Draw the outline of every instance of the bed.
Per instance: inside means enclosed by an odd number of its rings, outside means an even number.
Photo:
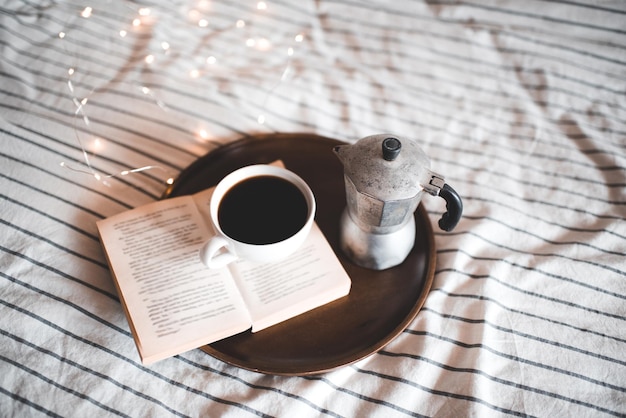
[[[626,416],[626,5],[618,1],[351,1],[139,1],[7,0],[0,7],[0,221],[0,415],[8,417],[49,416],[296,416],[301,417]],[[322,373],[287,376],[244,369],[197,349],[147,366],[141,364],[98,237],[95,221],[159,199],[184,170],[200,158],[238,143],[243,138],[288,135],[324,138],[349,143],[379,132],[415,139],[431,160],[431,168],[453,185],[463,199],[464,214],[455,230],[446,233],[435,227],[446,207],[441,199],[423,198],[422,209],[433,226],[435,265],[433,281],[418,314],[386,345],[363,357]]]

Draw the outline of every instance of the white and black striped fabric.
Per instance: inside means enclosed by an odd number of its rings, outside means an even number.
[[[624,2],[476,0],[460,1],[385,0],[137,1],[4,0],[0,8],[0,415],[6,417],[55,416],[125,416],[436,417],[489,416],[583,417],[626,416],[626,6]],[[310,132],[350,142],[371,134],[389,132],[417,139],[432,161],[432,167],[464,197],[464,216],[453,233],[435,232],[437,267],[434,285],[420,314],[399,337],[378,353],[336,371],[313,377],[278,377],[241,370],[194,350],[148,367],[142,367],[97,237],[95,221],[159,198],[167,181],[200,156],[245,135],[273,132]],[[444,210],[442,199],[423,199],[434,226]]]

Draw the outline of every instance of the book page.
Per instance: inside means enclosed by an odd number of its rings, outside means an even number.
[[[218,340],[250,328],[250,318],[228,269],[210,270],[201,263],[198,254],[199,249],[212,233],[189,196],[160,201],[110,217],[97,223],[101,238],[123,303],[143,362],[147,364]]]
[[[228,266],[237,284],[252,319],[252,332],[256,332],[330,302],[348,294],[351,286],[351,280],[315,221],[303,246],[283,261],[274,263],[259,263],[243,260],[238,260]],[[213,188],[196,193],[193,197],[202,217],[210,224],[209,205]]]
[[[256,263],[248,261],[238,261],[230,268],[239,285],[240,291],[246,303],[252,319],[252,332],[256,332],[335,300],[348,294],[351,286],[351,281],[317,224],[314,223],[308,238],[303,245],[285,260],[275,263]]]

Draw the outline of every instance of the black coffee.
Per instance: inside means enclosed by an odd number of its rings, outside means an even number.
[[[258,245],[278,242],[290,237],[300,230],[306,222],[308,213],[308,205],[304,195],[295,185],[288,181],[278,177],[266,175],[260,175],[242,181],[233,186],[222,198],[218,211],[218,221],[223,232],[237,241]]]

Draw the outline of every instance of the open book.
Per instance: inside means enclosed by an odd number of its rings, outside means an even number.
[[[212,188],[193,195],[168,199],[144,205],[97,222],[100,237],[129,323],[142,361],[146,365],[251,329],[256,332],[347,295],[352,282],[315,222],[306,242],[286,260],[277,263],[267,264],[239,261],[219,270],[208,269],[200,260],[198,253],[201,246],[213,233],[208,213]]]

